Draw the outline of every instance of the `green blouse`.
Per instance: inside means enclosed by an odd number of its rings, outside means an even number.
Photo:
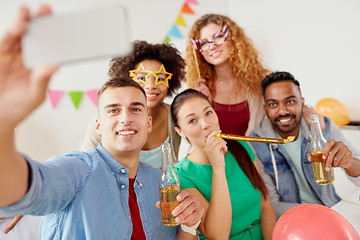
[[[262,239],[262,235],[259,222],[261,217],[261,194],[258,190],[254,188],[250,181],[239,166],[232,154],[228,151],[225,157],[225,171],[229,189],[232,207],[232,224],[229,239]],[[210,203],[212,182],[212,168],[211,164],[200,164],[189,161],[186,157],[175,165],[175,170],[180,180],[181,189],[194,188],[198,189],[203,195],[208,202]],[[246,142],[239,141],[240,144],[246,149],[252,160],[254,162],[255,158],[255,154]],[[205,239],[205,237],[199,232],[200,239]]]

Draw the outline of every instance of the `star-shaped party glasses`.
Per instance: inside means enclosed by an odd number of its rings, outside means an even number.
[[[149,79],[152,75],[153,76],[155,80],[155,85],[163,84],[167,87],[169,87],[169,83],[168,82],[171,78],[173,74],[168,72],[166,72],[166,70],[163,64],[161,66],[159,70],[157,71],[152,71],[146,70],[142,63],[140,63],[137,69],[129,71],[129,75],[132,79],[140,84],[141,83],[148,85],[149,83]]]

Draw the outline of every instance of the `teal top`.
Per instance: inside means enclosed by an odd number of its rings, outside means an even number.
[[[262,239],[262,235],[259,222],[261,217],[261,194],[259,190],[255,189],[245,174],[239,166],[232,154],[228,151],[225,157],[225,172],[228,184],[232,207],[232,224],[229,239]],[[203,195],[208,202],[210,203],[212,182],[212,168],[211,164],[200,164],[189,161],[186,157],[175,165],[175,170],[180,180],[181,189],[194,188],[198,189]],[[238,142],[246,149],[252,160],[254,162],[255,158],[255,154],[247,143],[242,141]],[[206,239],[199,231],[200,239]]]

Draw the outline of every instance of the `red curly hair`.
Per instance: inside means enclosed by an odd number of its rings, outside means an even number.
[[[261,96],[261,82],[263,79],[270,71],[263,66],[258,52],[254,47],[252,41],[245,35],[244,30],[228,17],[226,16],[215,14],[206,14],[196,21],[190,31],[186,48],[186,55],[185,59],[186,67],[186,82],[190,88],[195,88],[195,81],[198,77],[191,39],[200,39],[200,30],[209,23],[213,23],[222,27],[226,25],[229,32],[229,35],[226,41],[230,49],[230,56],[229,60],[235,75],[234,83],[236,88],[244,87],[244,90],[249,94],[255,96]],[[213,65],[206,62],[206,61],[200,52],[196,51],[196,56],[198,61],[201,78],[206,79],[206,83],[214,97],[216,92],[215,87],[214,80],[215,73]]]

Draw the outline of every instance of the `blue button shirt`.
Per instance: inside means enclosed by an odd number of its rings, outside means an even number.
[[[0,208],[0,216],[11,216],[24,214],[35,215],[47,215],[42,220],[40,230],[41,239],[79,239],[96,240],[103,239],[107,240],[116,239],[131,239],[132,225],[128,203],[129,191],[128,170],[114,159],[100,144],[96,149],[91,148],[86,152],[71,152],[62,156],[52,158],[43,163],[33,161],[26,157],[31,169],[32,180],[29,190],[22,200],[11,206],[4,208]],[[160,210],[156,208],[155,204],[159,199],[159,193],[158,182],[160,171],[140,161],[134,184],[134,188],[136,195],[144,231],[147,239],[176,239],[178,227],[167,227],[162,224]]]

